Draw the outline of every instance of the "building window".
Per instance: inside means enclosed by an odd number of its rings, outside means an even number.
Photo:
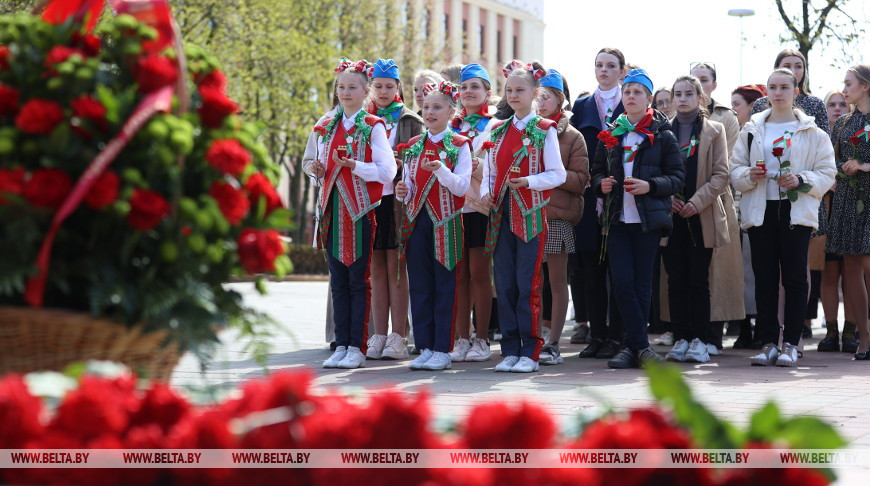
[[[480,49],[480,56],[483,57],[486,51],[486,28],[484,25],[480,25],[479,29]]]
[[[467,19],[464,18],[462,22],[462,31],[463,41],[462,45],[464,54],[468,52],[469,44],[468,23]]]
[[[503,53],[503,38],[502,31],[498,29],[496,37],[496,62],[501,62],[504,60]]]

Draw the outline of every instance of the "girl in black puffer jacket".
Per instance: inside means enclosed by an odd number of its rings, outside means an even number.
[[[622,100],[626,111],[611,126],[611,131],[601,132],[591,171],[594,189],[598,195],[605,198],[602,223],[607,233],[607,249],[616,297],[626,334],[625,346],[616,357],[607,363],[611,368],[636,368],[646,361],[662,359],[650,348],[645,329],[651,301],[653,268],[660,238],[672,229],[671,197],[683,189],[685,174],[677,140],[666,117],[659,112],[648,108],[653,90],[652,82],[645,71],[638,69],[628,74],[622,87]]]

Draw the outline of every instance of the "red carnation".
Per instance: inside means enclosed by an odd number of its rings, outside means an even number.
[[[170,212],[170,204],[157,192],[145,189],[137,188],[130,199],[131,209],[127,216],[127,222],[133,228],[140,231],[147,231],[152,229],[157,226],[160,222]]]
[[[260,230],[247,228],[242,231],[238,241],[238,253],[242,264],[245,270],[249,273],[256,273],[270,271],[274,271],[274,262],[276,258],[284,253],[284,246],[277,231],[271,230]]]
[[[857,147],[860,143],[860,138],[856,136],[853,136],[849,137],[849,143],[852,145]]]
[[[230,184],[224,181],[220,181],[213,184],[209,192],[210,195],[216,200],[221,211],[228,221],[233,225],[238,225],[247,214],[250,207],[250,204],[243,192],[235,188]]]
[[[255,173],[249,178],[245,184],[245,189],[248,193],[252,207],[257,207],[262,196],[266,201],[266,214],[270,213],[275,209],[282,207],[280,197],[272,184],[266,176],[260,173]]]
[[[251,154],[235,139],[223,139],[221,140],[215,140],[211,145],[206,154],[206,159],[211,166],[223,174],[229,174],[237,177],[242,174],[252,158]]]
[[[16,126],[23,132],[29,134],[50,134],[53,130],[64,118],[64,113],[62,107],[57,103],[53,101],[42,99],[31,99],[22,106],[15,120]]]
[[[82,120],[86,120],[94,123],[101,131],[106,131],[107,127],[106,122],[106,108],[98,101],[89,95],[85,95],[70,101],[74,116]],[[77,131],[88,137],[90,135],[80,127],[76,126]]]
[[[3,426],[0,430],[0,448],[6,449],[23,447],[25,443],[41,435],[43,431],[43,426],[40,421],[43,407],[40,399],[31,395],[22,377],[18,375],[8,375],[0,381],[0,422]]]
[[[23,189],[22,193],[25,199],[31,204],[38,207],[49,208],[57,208],[63,203],[72,188],[72,181],[69,175],[65,172],[59,169],[40,169],[35,171],[25,183]]]
[[[86,204],[93,209],[98,210],[102,209],[116,201],[118,197],[118,191],[120,184],[120,180],[118,176],[115,172],[108,170],[102,173],[90,189],[85,199]]]
[[[11,54],[7,46],[0,46],[0,70],[5,70],[10,68],[11,62],[10,63],[11,58]]]
[[[64,62],[74,55],[78,55],[82,57],[85,57],[83,52],[81,50],[62,45],[58,45],[51,48],[45,58],[44,64],[47,68],[51,68],[57,64]]]
[[[0,116],[14,115],[17,112],[20,93],[19,90],[13,87],[0,83]]]
[[[178,79],[179,73],[176,63],[172,60],[163,56],[152,54],[139,59],[135,72],[135,78],[141,92],[148,93],[173,83]]]
[[[17,195],[23,192],[25,172],[23,168],[16,168],[14,169],[0,169],[0,194],[4,193]],[[0,195],[0,204],[7,204],[7,201]]]
[[[217,69],[214,69],[206,75],[202,77],[198,84],[200,89],[207,88],[214,88],[225,92],[227,85],[227,79],[223,72]]]
[[[98,54],[102,46],[102,42],[99,37],[91,34],[87,34],[83,35],[77,32],[72,35],[71,40],[74,45],[79,46],[85,55],[92,57]]]
[[[495,147],[495,143],[491,141],[484,141],[481,147],[482,150],[487,150],[491,149]]]
[[[226,117],[239,111],[239,106],[234,102],[220,89],[211,87],[200,87],[200,95],[202,99],[202,104],[198,111],[199,116],[206,127],[214,129],[220,127]]]
[[[615,137],[614,137],[610,131],[603,131],[598,134],[597,138],[603,142],[608,149],[614,147],[619,144],[619,140]]]
[[[409,148],[409,144],[405,143],[400,143],[396,145],[395,150],[400,154],[401,154]]]
[[[772,149],[772,153],[774,157],[780,157],[783,155],[784,149],[783,147],[775,147]]]
[[[453,118],[451,123],[453,128],[458,129],[460,129],[462,123],[462,119],[458,117],[454,117],[456,118]]]
[[[314,132],[315,133],[321,136],[325,136],[327,132],[325,127],[321,125],[316,125],[313,130]],[[400,146],[403,145],[407,145],[405,144],[399,144]]]

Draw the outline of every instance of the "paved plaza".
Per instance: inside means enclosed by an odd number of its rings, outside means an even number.
[[[331,354],[324,340],[324,321],[327,287],[326,281],[270,283],[268,296],[257,295],[252,284],[234,284],[244,295],[249,304],[270,314],[287,327],[290,334],[275,337],[268,363],[269,372],[306,368],[314,371],[316,386],[337,387],[346,393],[374,393],[379,387],[392,386],[407,391],[428,390],[433,401],[433,411],[440,420],[455,420],[464,416],[473,404],[492,401],[528,400],[541,404],[566,423],[578,414],[595,413],[605,406],[622,409],[646,406],[653,402],[642,370],[609,370],[604,360],[578,359],[577,354],[585,345],[568,344],[569,330],[564,333],[561,349],[566,362],[562,365],[540,368],[540,372],[528,374],[496,373],[492,369],[500,359],[498,343],[493,343],[493,360],[481,363],[454,363],[454,369],[442,372],[410,371],[406,362],[368,360],[363,370],[329,370],[321,368],[322,362]],[[853,449],[870,449],[870,363],[853,361],[849,353],[818,353],[814,348],[824,332],[814,320],[814,337],[809,343],[797,369],[750,367],[748,357],[753,351],[731,349],[732,338],[727,339],[725,352],[706,364],[680,364],[697,398],[720,416],[740,425],[747,424],[751,412],[773,399],[787,415],[807,414],[819,416],[831,423],[850,442]],[[263,375],[263,369],[243,354],[243,344],[227,333],[222,336],[227,344],[221,348],[205,374],[200,373],[197,361],[190,354],[185,357],[173,376],[173,384],[179,386],[232,388],[244,380]],[[870,477],[870,471],[846,471],[837,484],[852,484],[852,479]],[[663,355],[668,349],[660,346],[658,350]]]

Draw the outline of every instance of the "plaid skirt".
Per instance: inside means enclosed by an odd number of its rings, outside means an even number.
[[[574,229],[570,222],[558,219],[547,219],[548,229],[548,233],[544,251],[547,254],[575,253]]]

